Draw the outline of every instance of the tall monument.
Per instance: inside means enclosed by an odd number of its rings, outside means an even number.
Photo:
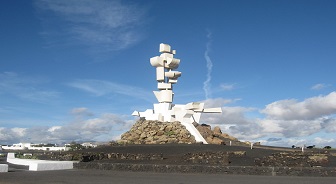
[[[176,50],[172,50],[170,45],[161,43],[159,51],[161,56],[157,56],[150,58],[150,64],[156,68],[156,79],[158,83],[157,87],[159,91],[153,91],[159,103],[154,104],[154,109],[148,109],[143,112],[134,111],[131,115],[142,117],[148,120],[154,120],[170,122],[178,121],[185,126],[188,131],[194,136],[197,142],[202,142],[207,145],[206,141],[202,136],[196,128],[194,127],[193,122],[199,123],[201,115],[201,113],[221,113],[223,109],[219,108],[204,108],[204,103],[193,102],[186,104],[173,104],[173,84],[177,83],[177,79],[181,76],[181,72],[173,70],[177,69],[180,63],[180,59],[173,58],[176,53]]]

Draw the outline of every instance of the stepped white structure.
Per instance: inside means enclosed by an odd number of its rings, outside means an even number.
[[[78,161],[56,161],[46,160],[26,159],[15,158],[15,153],[8,153],[7,156],[7,162],[13,164],[18,165],[22,165],[29,166],[29,170],[32,171],[37,171],[56,170],[60,170],[73,169],[73,163],[78,163]]]
[[[182,105],[180,104],[173,104],[173,84],[177,83],[177,79],[181,76],[181,72],[172,70],[177,69],[180,63],[180,59],[173,58],[176,53],[176,50],[172,50],[170,45],[161,43],[159,51],[162,55],[150,58],[150,62],[152,66],[156,68],[156,79],[158,83],[157,87],[159,91],[153,91],[159,103],[154,104],[154,109],[148,109],[143,112],[134,111],[131,115],[142,117],[148,120],[156,120],[164,122],[171,122],[178,121],[182,123],[186,128],[195,138],[197,142],[202,142],[207,145],[206,141],[202,136],[196,128],[194,127],[193,122],[199,123],[201,115],[201,113],[221,113],[223,109],[219,108],[204,108],[204,103],[194,102]]]

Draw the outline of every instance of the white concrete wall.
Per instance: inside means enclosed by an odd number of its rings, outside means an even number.
[[[73,162],[71,161],[55,161],[37,160],[39,161],[29,163],[29,170],[32,171],[36,171],[53,170],[60,170],[73,169]]]
[[[8,165],[6,164],[0,164],[0,173],[3,172],[8,172]]]
[[[73,161],[55,161],[43,160],[27,159],[23,159],[15,158],[15,154],[13,153],[8,153],[7,158],[7,162],[12,164],[29,166],[29,170],[34,171],[53,170],[58,170],[73,169]]]

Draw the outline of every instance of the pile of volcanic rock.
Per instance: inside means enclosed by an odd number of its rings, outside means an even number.
[[[121,139],[117,142],[121,143],[132,144],[155,144],[176,143],[196,143],[195,139],[183,125],[179,122],[175,122],[169,123],[171,122],[149,121],[141,119],[134,124],[130,130],[125,133],[121,135]]]
[[[130,144],[157,144],[176,143],[191,144],[196,143],[194,136],[190,134],[188,130],[178,121],[174,122],[167,122],[153,121],[141,119],[134,124],[130,130],[125,133],[121,135],[121,139],[117,143]],[[221,132],[221,128],[216,127],[212,130],[209,125],[193,123],[196,128],[209,144],[213,144],[224,145],[230,141],[239,142],[237,139],[227,134]]]
[[[237,138],[234,137],[229,135],[230,134],[222,133],[221,128],[217,126],[212,129],[210,125],[205,124],[201,124],[193,123],[196,128],[204,138],[209,144],[213,144],[224,145],[229,144],[230,141],[236,143],[240,143]]]

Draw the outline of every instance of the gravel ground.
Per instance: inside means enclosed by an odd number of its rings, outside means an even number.
[[[230,158],[230,166],[254,166],[254,158],[257,158],[270,155],[276,152],[280,152],[279,150],[263,149],[250,149],[250,147],[236,146],[214,145],[190,144],[163,144],[161,145],[138,145],[116,146],[109,146],[101,147],[79,151],[80,152],[90,152],[97,153],[101,152],[108,153],[131,153],[154,154],[158,154],[162,153],[165,159],[158,161],[132,161],[132,162],[141,163],[166,164],[181,164],[180,158],[185,154],[190,153],[213,152],[219,152],[242,151],[246,151],[246,156],[242,158]],[[118,160],[117,162],[129,162],[131,161],[123,160],[125,161]]]

